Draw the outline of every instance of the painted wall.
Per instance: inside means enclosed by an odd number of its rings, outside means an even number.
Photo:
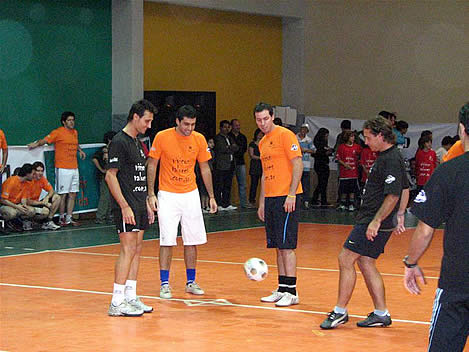
[[[104,133],[111,127],[111,1],[73,0],[62,1],[44,0],[27,1],[1,0],[0,6],[0,127],[4,130],[9,144],[14,145],[24,144],[45,136],[53,129],[60,126],[60,114],[67,109],[73,111],[78,115],[76,125],[81,143],[100,142]]]
[[[252,115],[252,109],[257,102],[262,100],[274,104],[281,104],[282,78],[282,24],[280,18],[194,8],[149,2],[144,2],[144,90],[155,90],[212,91],[216,92],[217,104],[217,120],[237,118],[241,121],[243,133],[251,140],[255,125]]]

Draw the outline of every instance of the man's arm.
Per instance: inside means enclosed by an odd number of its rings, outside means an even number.
[[[106,172],[106,170],[100,166],[99,161],[95,158],[93,158],[92,161],[95,166],[101,173],[105,174]]]
[[[86,159],[86,154],[81,148],[79,144],[78,144],[77,148],[81,159],[84,160]]]
[[[156,172],[159,161],[159,159],[156,159],[152,157],[149,157],[147,161],[147,175],[148,197],[148,201],[150,208],[154,211],[158,211],[158,205],[157,198],[155,192],[155,188]]]
[[[0,202],[1,204],[12,207],[24,214],[28,211],[27,210],[26,206],[21,203],[17,204],[14,203],[6,199],[2,198],[1,197]]]
[[[210,209],[210,213],[214,213],[217,212],[217,204],[215,199],[213,190],[212,173],[209,166],[208,161],[203,161],[205,162],[199,162],[200,169],[202,178],[207,191],[209,196]]]
[[[48,143],[47,142],[45,139],[41,139],[36,141],[35,141],[27,145],[28,147],[28,149],[34,149],[40,146],[42,146]]]
[[[114,168],[110,168],[106,173],[105,180],[112,195],[120,207],[122,212],[123,219],[125,223],[134,225],[136,224],[134,214],[123,195],[117,178],[118,169]]]
[[[264,211],[265,203],[264,183],[265,183],[264,179],[264,175],[263,173],[260,179],[261,180],[260,185],[260,192],[259,201],[258,216],[261,221],[265,221],[265,215]]]
[[[291,162],[293,167],[292,172],[292,179],[290,185],[289,191],[284,204],[284,208],[286,212],[292,212],[295,210],[296,200],[296,193],[303,171],[303,165],[301,157],[298,156],[292,159]]]
[[[398,224],[395,231],[398,234],[405,232],[405,226],[404,222],[405,218],[405,214],[407,207],[409,199],[409,188],[407,188],[402,190],[400,203],[397,215]]]
[[[2,161],[0,169],[0,176],[3,173],[5,168],[7,164],[8,156],[8,148],[4,148],[6,149],[2,149]]]
[[[368,226],[366,236],[368,240],[373,241],[377,234],[383,220],[387,218],[395,207],[399,199],[399,196],[392,194],[387,194],[381,206]]]

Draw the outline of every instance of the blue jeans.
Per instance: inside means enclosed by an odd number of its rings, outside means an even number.
[[[238,185],[238,189],[240,202],[240,206],[243,207],[247,207],[247,198],[246,187],[247,183],[246,178],[246,166],[244,165],[236,165],[235,173]]]

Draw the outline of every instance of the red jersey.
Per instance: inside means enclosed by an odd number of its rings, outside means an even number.
[[[343,144],[339,145],[336,156],[337,160],[341,161],[351,167],[348,169],[339,162],[339,179],[351,179],[358,178],[358,162],[361,151],[361,147],[357,144],[354,143],[353,145]]]
[[[363,148],[360,157],[360,165],[369,172],[377,157],[377,152],[372,151],[369,147],[365,147],[367,148]],[[367,181],[368,173],[362,172],[362,178],[361,180],[363,183]]]
[[[424,149],[419,149],[417,152],[415,157],[416,161],[416,178],[418,186],[424,186],[429,179],[437,165],[437,157],[435,151],[431,149],[427,151],[422,150]]]

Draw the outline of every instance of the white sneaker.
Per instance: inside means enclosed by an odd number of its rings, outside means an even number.
[[[261,298],[261,301],[264,302],[273,303],[278,301],[283,297],[284,293],[279,292],[276,290],[277,291],[272,291],[272,294],[268,296],[264,297]]]
[[[137,295],[136,299],[128,300],[127,302],[131,305],[136,308],[144,311],[144,313],[151,313],[153,310],[154,309],[150,306],[146,305],[142,302],[138,296]]]
[[[221,206],[218,206],[218,211],[224,211],[229,209]]]
[[[33,229],[32,224],[32,222],[28,220],[23,220],[23,229],[24,231],[28,231]]]
[[[49,220],[49,221],[43,224],[42,224],[41,228],[45,230],[56,230],[61,228],[61,227],[57,225],[51,220]]]
[[[354,206],[353,205],[349,205],[348,210],[348,211],[352,212],[356,210]]]
[[[111,303],[108,311],[108,315],[111,316],[126,316],[135,317],[143,315],[144,311],[141,309],[136,308],[135,306],[131,305],[125,300],[122,303],[117,306],[115,306]]]
[[[299,304],[299,299],[298,295],[293,295],[290,293],[286,292],[282,295],[284,296],[278,301],[277,301],[275,305],[279,307],[286,307],[292,305]]]
[[[163,284],[165,285],[161,285],[160,290],[160,298],[167,299],[171,299],[172,297],[171,289],[169,285],[170,284]]]
[[[228,205],[225,209],[229,211],[230,210],[236,210],[237,208],[237,207],[232,205]]]
[[[188,293],[190,293],[196,295],[202,295],[205,293],[196,282],[194,282],[186,284],[185,292]]]

